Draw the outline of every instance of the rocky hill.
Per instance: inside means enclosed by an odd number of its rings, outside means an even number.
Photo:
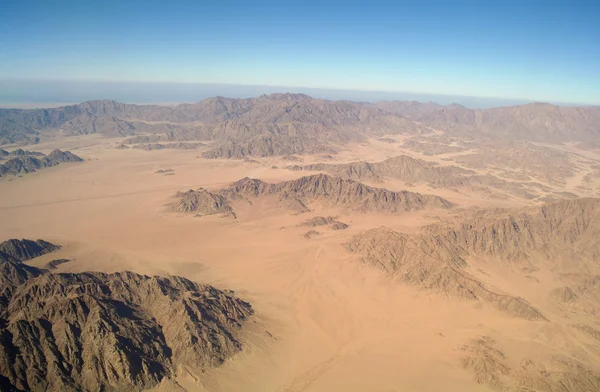
[[[83,162],[83,159],[68,151],[63,151],[56,149],[44,157],[43,154],[35,152],[25,151],[21,154],[15,154],[16,157],[8,160],[0,165],[0,177],[7,175],[15,175],[23,173],[31,173],[43,168],[55,166],[64,163]]]
[[[470,184],[467,176],[475,174],[473,171],[463,169],[457,166],[440,166],[420,159],[416,159],[405,155],[392,157],[380,162],[371,163],[362,161],[354,162],[343,164],[327,164],[323,163],[301,166],[293,165],[288,168],[291,170],[303,170],[324,171],[332,175],[346,179],[351,179],[359,181],[365,180],[378,182],[383,180],[384,177],[394,178],[413,183],[425,182],[435,186],[462,186]]]
[[[217,193],[212,192],[202,188],[198,188],[197,190],[189,190],[186,192],[178,192],[175,196],[175,201],[172,205],[173,212],[192,213],[198,216],[218,214],[233,214],[233,210],[228,200],[223,196]]]
[[[428,227],[428,235],[456,250],[455,254],[466,255],[475,254],[509,261],[527,269],[535,268],[538,263],[555,263],[554,267],[566,272],[570,270],[580,272],[599,273],[595,260],[600,256],[600,199],[592,198],[582,198],[571,200],[564,200],[539,207],[524,209],[498,209],[482,211],[469,218],[444,224],[439,224]]]
[[[34,241],[25,239],[21,240],[15,239],[10,239],[1,243],[0,244],[0,260],[9,261],[25,261],[59,249],[60,246],[41,240]]]
[[[352,180],[347,180],[322,174],[318,174],[275,184],[269,184],[261,180],[245,178],[233,184],[221,192],[229,197],[256,197],[266,195],[276,195],[280,201],[298,201],[307,206],[311,202],[324,202],[329,205],[344,207],[355,211],[368,212],[387,212],[414,211],[429,208],[451,208],[453,204],[444,199],[433,195],[424,195],[406,191],[396,192],[381,188],[374,188]]]
[[[318,174],[280,183],[270,184],[258,179],[244,178],[223,189],[211,191],[201,188],[178,193],[174,195],[174,201],[171,205],[172,211],[187,213],[193,213],[197,215],[228,214],[235,216],[233,202],[242,201],[252,204],[254,199],[268,197],[272,198],[274,204],[288,211],[296,214],[310,211],[310,203],[322,203],[329,206],[340,207],[359,212],[382,212],[393,213],[415,211],[431,208],[438,208],[447,209],[453,207],[453,203],[434,195],[425,195],[406,191],[396,192],[381,188],[374,188],[355,181],[343,179],[322,174]],[[348,227],[341,222],[333,222],[338,230]]]
[[[172,377],[178,368],[204,369],[219,365],[242,348],[238,337],[243,321],[254,312],[250,305],[228,293],[207,285],[200,285],[180,277],[153,277],[127,272],[108,274],[101,273],[55,274],[29,266],[18,260],[0,260],[2,291],[0,295],[0,343],[2,355],[0,359],[0,390],[60,391],[139,390],[154,387],[164,379]]]
[[[337,217],[331,216],[326,217],[320,216],[315,216],[315,217],[305,220],[296,226],[301,227],[309,227],[330,226],[334,230],[342,230],[346,229],[350,226],[345,223],[338,220]]]
[[[316,140],[306,135],[295,136],[283,135],[274,135],[269,134],[250,137],[246,137],[239,139],[230,139],[217,143],[216,146],[209,151],[202,153],[203,157],[210,159],[224,158],[227,159],[243,159],[249,157],[257,157],[284,156],[292,154],[327,153],[335,153],[335,150],[326,141],[325,144],[317,143]]]
[[[179,149],[184,150],[197,149],[205,145],[197,142],[196,143],[184,142],[176,142],[174,143],[143,143],[134,145],[130,148],[141,149],[147,151],[167,149]],[[121,145],[126,148],[128,146]],[[122,146],[118,148],[123,148]]]
[[[600,199],[585,198],[557,202],[534,208],[518,209],[498,209],[482,211],[448,222],[428,226],[422,234],[408,235],[385,228],[373,229],[357,235],[345,245],[346,249],[355,254],[364,262],[378,267],[406,283],[465,298],[485,300],[500,308],[529,319],[544,319],[541,314],[522,299],[495,292],[481,283],[465,269],[473,258],[492,260],[506,269],[522,275],[533,273],[541,269],[552,271],[565,285],[552,290],[548,295],[558,306],[584,298],[596,304],[600,303],[600,295],[595,293],[600,284],[600,218]]]
[[[338,177],[360,181],[383,182],[387,178],[398,179],[412,184],[425,183],[434,188],[464,188],[476,191],[487,191],[491,189],[501,193],[506,192],[518,197],[528,199],[533,199],[539,195],[532,188],[547,191],[552,191],[552,189],[541,184],[528,181],[507,180],[491,174],[478,174],[473,171],[454,165],[440,165],[404,155],[392,157],[380,162],[370,162],[360,161],[340,164],[326,163],[319,163],[307,165],[289,165],[288,169],[294,171],[322,171]],[[455,159],[459,161],[470,155],[466,155]],[[552,171],[558,175],[558,171]],[[482,158],[481,162],[487,160]],[[525,180],[530,178],[525,176]]]
[[[406,284],[412,285],[444,294],[471,300],[485,301],[499,309],[519,317],[531,320],[546,320],[545,316],[531,305],[524,299],[500,293],[488,288],[481,282],[465,271],[466,262],[439,256],[447,251],[442,246],[427,238],[399,233],[384,227],[363,232],[357,235],[344,245],[347,250],[357,255],[363,262],[377,267]],[[432,247],[437,246],[440,250]]]
[[[7,158],[13,157],[32,156],[44,156],[44,154],[40,152],[24,150],[20,148],[9,152],[0,148],[0,157]]]
[[[462,355],[461,364],[464,369],[472,372],[474,380],[479,384],[484,384],[497,391],[514,392],[528,391],[551,392],[559,391],[564,392],[596,391],[600,389],[600,373],[589,363],[579,360],[576,355],[572,356],[561,355],[557,353],[549,357],[541,358],[528,352],[526,357],[517,364],[510,360],[495,340],[488,336],[482,336],[471,340],[457,349]]]

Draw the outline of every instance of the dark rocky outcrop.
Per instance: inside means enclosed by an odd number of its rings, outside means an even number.
[[[393,213],[422,210],[429,208],[439,208],[446,209],[451,208],[453,204],[444,199],[434,195],[425,195],[406,191],[396,192],[381,188],[375,188],[353,181],[320,174],[274,184],[270,184],[258,179],[245,178],[233,183],[229,187],[216,191],[209,191],[201,188],[196,191],[180,192],[175,195],[176,201],[172,204],[174,211],[190,213],[200,211],[200,214],[210,214],[232,211],[230,201],[243,200],[251,202],[253,198],[264,197],[274,197],[278,205],[294,213],[310,212],[309,204],[313,202],[320,202],[360,212],[386,212]]]
[[[204,215],[223,214],[233,214],[233,210],[228,200],[223,196],[217,193],[212,192],[202,188],[195,190],[189,190],[186,192],[178,192],[175,196],[176,200],[172,205],[173,212],[192,213],[200,216]]]
[[[207,285],[200,285],[180,277],[153,277],[127,272],[109,274],[99,273],[55,274],[12,260],[1,260],[0,325],[0,390],[62,391],[99,391],[140,390],[153,387],[165,379],[174,376],[177,368],[204,369],[219,365],[241,349],[239,331],[243,321],[253,312],[250,305],[228,293]]]
[[[42,240],[35,241],[24,239],[21,240],[17,239],[10,239],[1,243],[0,244],[0,260],[24,261],[32,259],[59,249],[61,246]]]
[[[23,173],[31,173],[43,168],[55,166],[64,163],[82,162],[84,160],[68,151],[62,151],[57,149],[45,156],[41,155],[38,153],[26,152],[4,162],[0,167],[0,177],[6,175],[15,175]]]
[[[453,204],[444,199],[433,195],[424,195],[406,191],[396,192],[381,188],[374,188],[352,180],[347,180],[322,174],[317,174],[275,184],[269,184],[260,180],[245,178],[233,184],[227,189],[223,191],[225,195],[240,195],[245,197],[265,195],[277,195],[280,200],[294,199],[299,200],[306,204],[312,201],[323,201],[334,206],[341,206],[353,210],[365,212],[387,212],[414,211],[429,208],[451,208]]]

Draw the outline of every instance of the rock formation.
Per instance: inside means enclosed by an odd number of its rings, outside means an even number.
[[[592,370],[585,364],[571,357],[555,355],[538,360],[534,360],[526,358],[520,361],[516,366],[511,365],[506,355],[498,349],[498,343],[487,335],[479,338],[470,340],[458,350],[463,353],[461,364],[464,369],[472,372],[477,383],[486,385],[498,391],[515,392],[527,391],[546,392],[590,392],[600,390],[600,374]]]
[[[348,225],[344,223],[337,220],[337,217],[330,216],[328,217],[317,216],[306,220],[297,225],[300,227],[311,227],[326,226],[330,226],[334,230],[343,230],[349,227]]]
[[[362,181],[366,180],[378,182],[382,181],[384,177],[388,177],[414,183],[425,182],[435,186],[463,186],[469,184],[467,176],[475,173],[456,166],[441,166],[418,159],[413,158],[405,155],[393,157],[380,162],[372,163],[362,161],[343,164],[317,164],[301,166],[296,165],[288,167],[292,170],[303,170],[324,171],[332,175],[347,179]]]
[[[189,190],[186,192],[178,192],[175,196],[176,200],[172,205],[172,209],[176,212],[197,214],[197,216],[219,214],[232,214],[233,210],[229,202],[225,197],[202,188],[198,188],[197,190]]]
[[[359,212],[387,212],[392,213],[422,210],[428,208],[439,208],[446,209],[451,208],[453,204],[442,198],[432,195],[424,195],[406,191],[396,192],[381,188],[370,187],[358,182],[320,174],[274,184],[270,184],[258,179],[245,178],[231,184],[227,188],[213,191],[209,191],[201,188],[195,191],[179,192],[174,196],[176,200],[172,205],[173,211],[204,215],[233,212],[231,202],[243,200],[251,203],[253,198],[264,197],[274,197],[277,205],[295,214],[310,211],[309,207],[310,203],[318,202]],[[341,224],[336,228],[342,228]]]
[[[197,149],[205,145],[203,143],[177,142],[175,143],[150,143],[133,145],[132,148],[145,150],[148,151],[166,149],[181,149],[186,150],[193,149]]]
[[[315,230],[309,230],[309,231],[305,233],[303,237],[306,239],[309,239],[317,237],[321,235],[321,233]]]
[[[255,197],[263,195],[277,195],[280,200],[298,200],[306,205],[311,202],[321,201],[333,206],[345,207],[351,210],[365,212],[387,212],[414,211],[429,208],[451,208],[453,204],[444,199],[433,195],[424,195],[406,191],[396,192],[381,188],[374,188],[352,180],[347,180],[322,174],[318,174],[276,184],[269,184],[260,180],[245,178],[233,184],[229,188],[224,190],[223,194],[232,196]]]
[[[22,173],[27,173],[34,172],[40,169],[58,165],[62,163],[79,162],[84,160],[68,151],[63,152],[63,151],[56,149],[46,156],[40,156],[39,153],[25,152],[24,153],[6,161],[0,167],[0,177],[6,175],[16,175]]]
[[[29,266],[18,260],[4,260],[0,261],[1,280],[0,311],[0,390],[63,391],[92,390],[139,390],[154,387],[164,379],[173,377],[179,368],[204,369],[219,365],[242,348],[238,336],[242,322],[253,312],[250,305],[228,293],[207,285],[200,285],[180,277],[153,277],[127,272],[110,274],[98,273],[67,273],[55,274]],[[14,252],[15,255],[32,256],[26,252]]]
[[[26,261],[42,255],[56,250],[60,248],[60,246],[51,243],[43,240],[34,241],[25,239],[20,240],[16,239],[10,239],[1,243],[0,244],[0,260],[7,261]]]
[[[546,320],[545,316],[523,299],[498,293],[485,287],[482,283],[465,271],[466,264],[462,259],[454,257],[454,250],[448,248],[431,238],[406,235],[381,226],[381,228],[372,229],[354,236],[344,247],[349,251],[357,255],[362,262],[379,268],[404,283],[440,293],[471,300],[480,300],[490,303],[495,307],[516,316],[531,320]]]

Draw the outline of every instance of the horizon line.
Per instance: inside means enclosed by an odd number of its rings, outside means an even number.
[[[0,96],[0,108],[22,108],[27,105],[30,109],[35,105],[49,104],[55,107],[73,105],[96,100],[111,100],[116,102],[141,105],[148,104],[172,106],[178,104],[197,103],[210,98],[221,97],[236,99],[252,98],[279,93],[302,94],[318,99],[324,99],[334,101],[371,102],[407,102],[434,103],[444,106],[456,104],[472,109],[469,105],[455,101],[445,104],[437,102],[431,99],[440,98],[446,100],[459,99],[489,101],[499,101],[487,108],[498,107],[517,106],[525,104],[548,104],[566,107],[581,107],[600,106],[600,103],[582,102],[567,102],[561,101],[489,96],[479,96],[439,93],[391,90],[354,89],[256,84],[196,82],[152,81],[94,80],[72,79],[6,79],[0,78],[0,84],[39,83],[57,83],[88,84],[108,86],[113,85],[138,85],[187,86],[220,87],[254,89],[266,89],[275,90],[268,93],[236,94],[238,97],[225,94],[211,94],[199,100],[167,100],[162,101],[152,100],[146,101],[142,100],[114,99],[107,97],[100,99],[49,99],[36,101],[35,99],[4,99]],[[407,98],[393,97],[374,99],[349,99],[345,98],[337,99],[315,96],[305,90],[312,92],[358,94],[364,93],[372,95],[406,95],[419,96],[414,98]],[[275,91],[281,88],[288,91]],[[499,104],[500,101],[506,102]]]

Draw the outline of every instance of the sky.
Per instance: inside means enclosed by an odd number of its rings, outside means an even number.
[[[120,94],[127,100],[143,101],[145,97],[133,93],[141,88],[149,91],[146,100],[167,102],[194,100],[194,86],[212,86],[216,94],[223,90],[231,96],[276,89],[315,92],[353,90],[352,98],[365,90],[365,97],[394,97],[393,92],[403,99],[413,97],[464,97],[484,97],[517,102],[536,101],[600,105],[600,1],[507,0],[503,1],[465,1],[327,2],[293,1],[287,2],[181,1],[135,0],[73,1],[1,0],[0,5],[0,95],[2,101],[36,99],[36,85],[43,82],[43,100],[111,98],[85,95]],[[198,101],[208,91],[198,87]],[[177,93],[183,89],[188,92],[185,98]]]

